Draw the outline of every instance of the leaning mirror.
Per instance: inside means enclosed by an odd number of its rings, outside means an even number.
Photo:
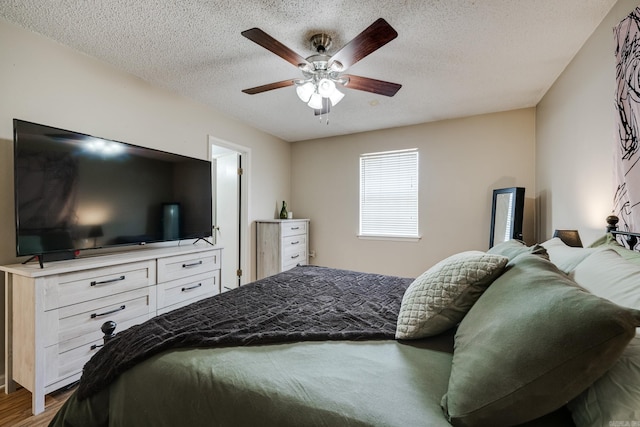
[[[522,240],[523,217],[524,203],[524,195],[525,189],[521,187],[511,187],[507,188],[493,190],[492,209],[491,219],[490,242],[489,247],[492,247],[496,244],[513,239]]]

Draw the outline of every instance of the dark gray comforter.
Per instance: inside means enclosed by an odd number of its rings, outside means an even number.
[[[412,279],[311,266],[302,266],[252,283],[237,289],[190,305],[154,318],[118,334],[117,338],[107,343],[85,366],[78,390],[78,400],[85,399],[108,385],[123,372],[143,360],[168,349],[236,345],[248,345],[303,341],[393,339],[402,296]]]

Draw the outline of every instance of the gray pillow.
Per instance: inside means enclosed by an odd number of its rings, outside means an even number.
[[[482,293],[504,269],[508,260],[505,256],[488,254],[480,251],[467,251],[449,257],[439,262],[414,280],[405,292],[398,317],[396,335],[396,339],[416,339],[438,334],[458,324]]]
[[[583,391],[613,365],[635,333],[635,327],[640,325],[640,312],[622,307],[590,294],[578,286],[548,261],[532,254],[521,254],[509,263],[505,272],[485,292],[460,323],[455,336],[455,345],[448,391],[442,399],[443,410],[453,425],[477,426],[496,426],[520,424],[539,417],[560,407]]]

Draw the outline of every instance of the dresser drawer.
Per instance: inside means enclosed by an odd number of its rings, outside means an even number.
[[[181,278],[215,270],[220,268],[220,250],[215,251],[162,258],[158,259],[157,264],[157,271],[158,283],[166,282]]]
[[[102,336],[101,327],[104,322],[111,320],[116,322],[118,326],[116,331],[121,331],[127,322],[136,318],[151,318],[155,313],[155,307],[149,303],[153,298],[149,293],[155,293],[155,287],[150,287],[127,292],[62,308],[56,311],[58,315],[57,336],[50,337],[55,340],[47,344],[59,343],[59,351],[63,352],[87,343],[96,338],[93,333],[98,333],[98,337]]]
[[[92,269],[78,272],[58,275],[48,281],[45,297],[45,310],[49,310],[95,299],[103,298],[115,294],[150,286],[155,283],[155,264],[152,260],[142,262],[118,265],[116,266]]]
[[[79,346],[68,348],[62,344],[63,343],[50,346],[45,349],[45,364],[47,367],[45,379],[45,385],[48,385],[73,375],[81,373],[83,367],[89,360],[100,348],[104,344],[103,335],[99,326],[96,331],[86,334],[87,341]],[[118,322],[116,330],[116,334],[132,326],[142,323],[148,319],[148,315],[145,315],[125,321]]]
[[[284,237],[282,240],[282,249],[285,254],[292,251],[298,251],[307,247],[307,237],[306,233],[301,235],[296,235]]]
[[[307,221],[286,221],[281,224],[282,230],[281,228],[282,236],[284,237],[302,234],[307,234]]]
[[[200,299],[205,296],[212,296],[219,293],[220,270],[208,272],[197,275],[162,283],[158,285],[158,310],[184,302],[196,299]]]
[[[283,257],[282,271],[288,270],[298,265],[298,264],[302,265],[306,265],[308,262],[305,248],[300,250],[287,254]]]

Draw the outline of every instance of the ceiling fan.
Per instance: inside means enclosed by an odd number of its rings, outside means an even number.
[[[324,33],[313,35],[310,40],[312,48],[318,53],[304,58],[257,27],[241,32],[243,36],[281,57],[301,70],[304,78],[290,79],[246,89],[241,92],[253,95],[271,90],[295,85],[298,97],[310,107],[314,109],[315,115],[327,114],[332,106],[336,105],[345,95],[338,90],[337,86],[370,92],[391,97],[395,95],[402,85],[381,80],[342,73],[357,62],[397,37],[397,33],[384,19],[380,18],[331,56],[325,53],[331,44],[331,37]]]

